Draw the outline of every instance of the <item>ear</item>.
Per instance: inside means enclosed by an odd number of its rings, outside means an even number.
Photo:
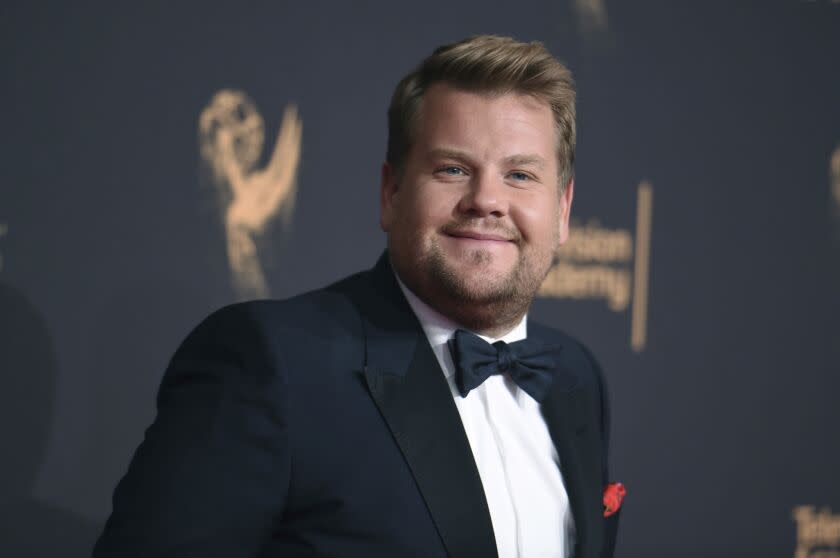
[[[386,162],[382,166],[381,175],[380,198],[380,224],[381,228],[385,233],[390,232],[394,217],[394,198],[397,191],[397,173],[394,167],[390,163]]]
[[[568,240],[570,212],[574,194],[574,178],[570,178],[563,193],[560,197],[559,202],[559,211],[560,215],[559,224],[559,245],[563,244]]]

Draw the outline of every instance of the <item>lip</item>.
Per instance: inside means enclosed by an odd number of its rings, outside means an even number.
[[[495,242],[511,242],[511,239],[501,235],[491,233],[472,231],[459,231],[447,233],[448,236],[458,239],[462,239]]]

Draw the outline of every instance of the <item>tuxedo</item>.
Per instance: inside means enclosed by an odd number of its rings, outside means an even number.
[[[133,556],[224,557],[250,556],[421,557],[491,557],[497,555],[492,524],[481,481],[451,391],[420,325],[397,284],[385,254],[371,271],[359,273],[328,287],[282,301],[258,301],[231,305],[207,317],[178,348],[163,378],[157,400],[158,413],[115,492],[112,513],[94,550],[94,558]],[[563,333],[529,321],[528,337],[561,345],[561,361],[541,409],[557,452],[574,520],[575,557],[612,556],[619,514],[603,518],[602,492],[607,480],[608,404],[600,370],[587,348]]]

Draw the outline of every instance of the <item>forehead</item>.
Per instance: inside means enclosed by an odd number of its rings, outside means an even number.
[[[508,157],[519,152],[538,153],[553,160],[556,147],[556,137],[553,113],[548,103],[531,95],[514,92],[500,94],[468,91],[442,82],[431,86],[424,96],[415,120],[415,147],[432,150],[444,147],[472,150],[488,156],[501,156]]]

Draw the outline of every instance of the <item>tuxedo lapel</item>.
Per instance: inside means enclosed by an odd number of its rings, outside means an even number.
[[[359,281],[364,286],[367,282],[367,291],[361,298],[360,310],[365,331],[366,357],[364,376],[372,396],[389,427],[406,460],[449,555],[454,558],[475,556],[494,557],[497,553],[489,510],[477,468],[461,420],[445,377],[420,325],[403,296],[390,269],[386,254],[380,260],[370,276],[371,281]]]
[[[583,398],[585,394],[581,385],[576,379],[578,374],[572,369],[564,366],[557,370],[555,383],[541,406],[541,409],[557,452],[564,484],[568,494],[575,527],[575,546],[573,556],[577,558],[585,558],[598,556],[603,527],[601,517],[598,467],[593,465],[587,457],[589,451],[587,441],[588,430],[591,426],[586,420]]]

